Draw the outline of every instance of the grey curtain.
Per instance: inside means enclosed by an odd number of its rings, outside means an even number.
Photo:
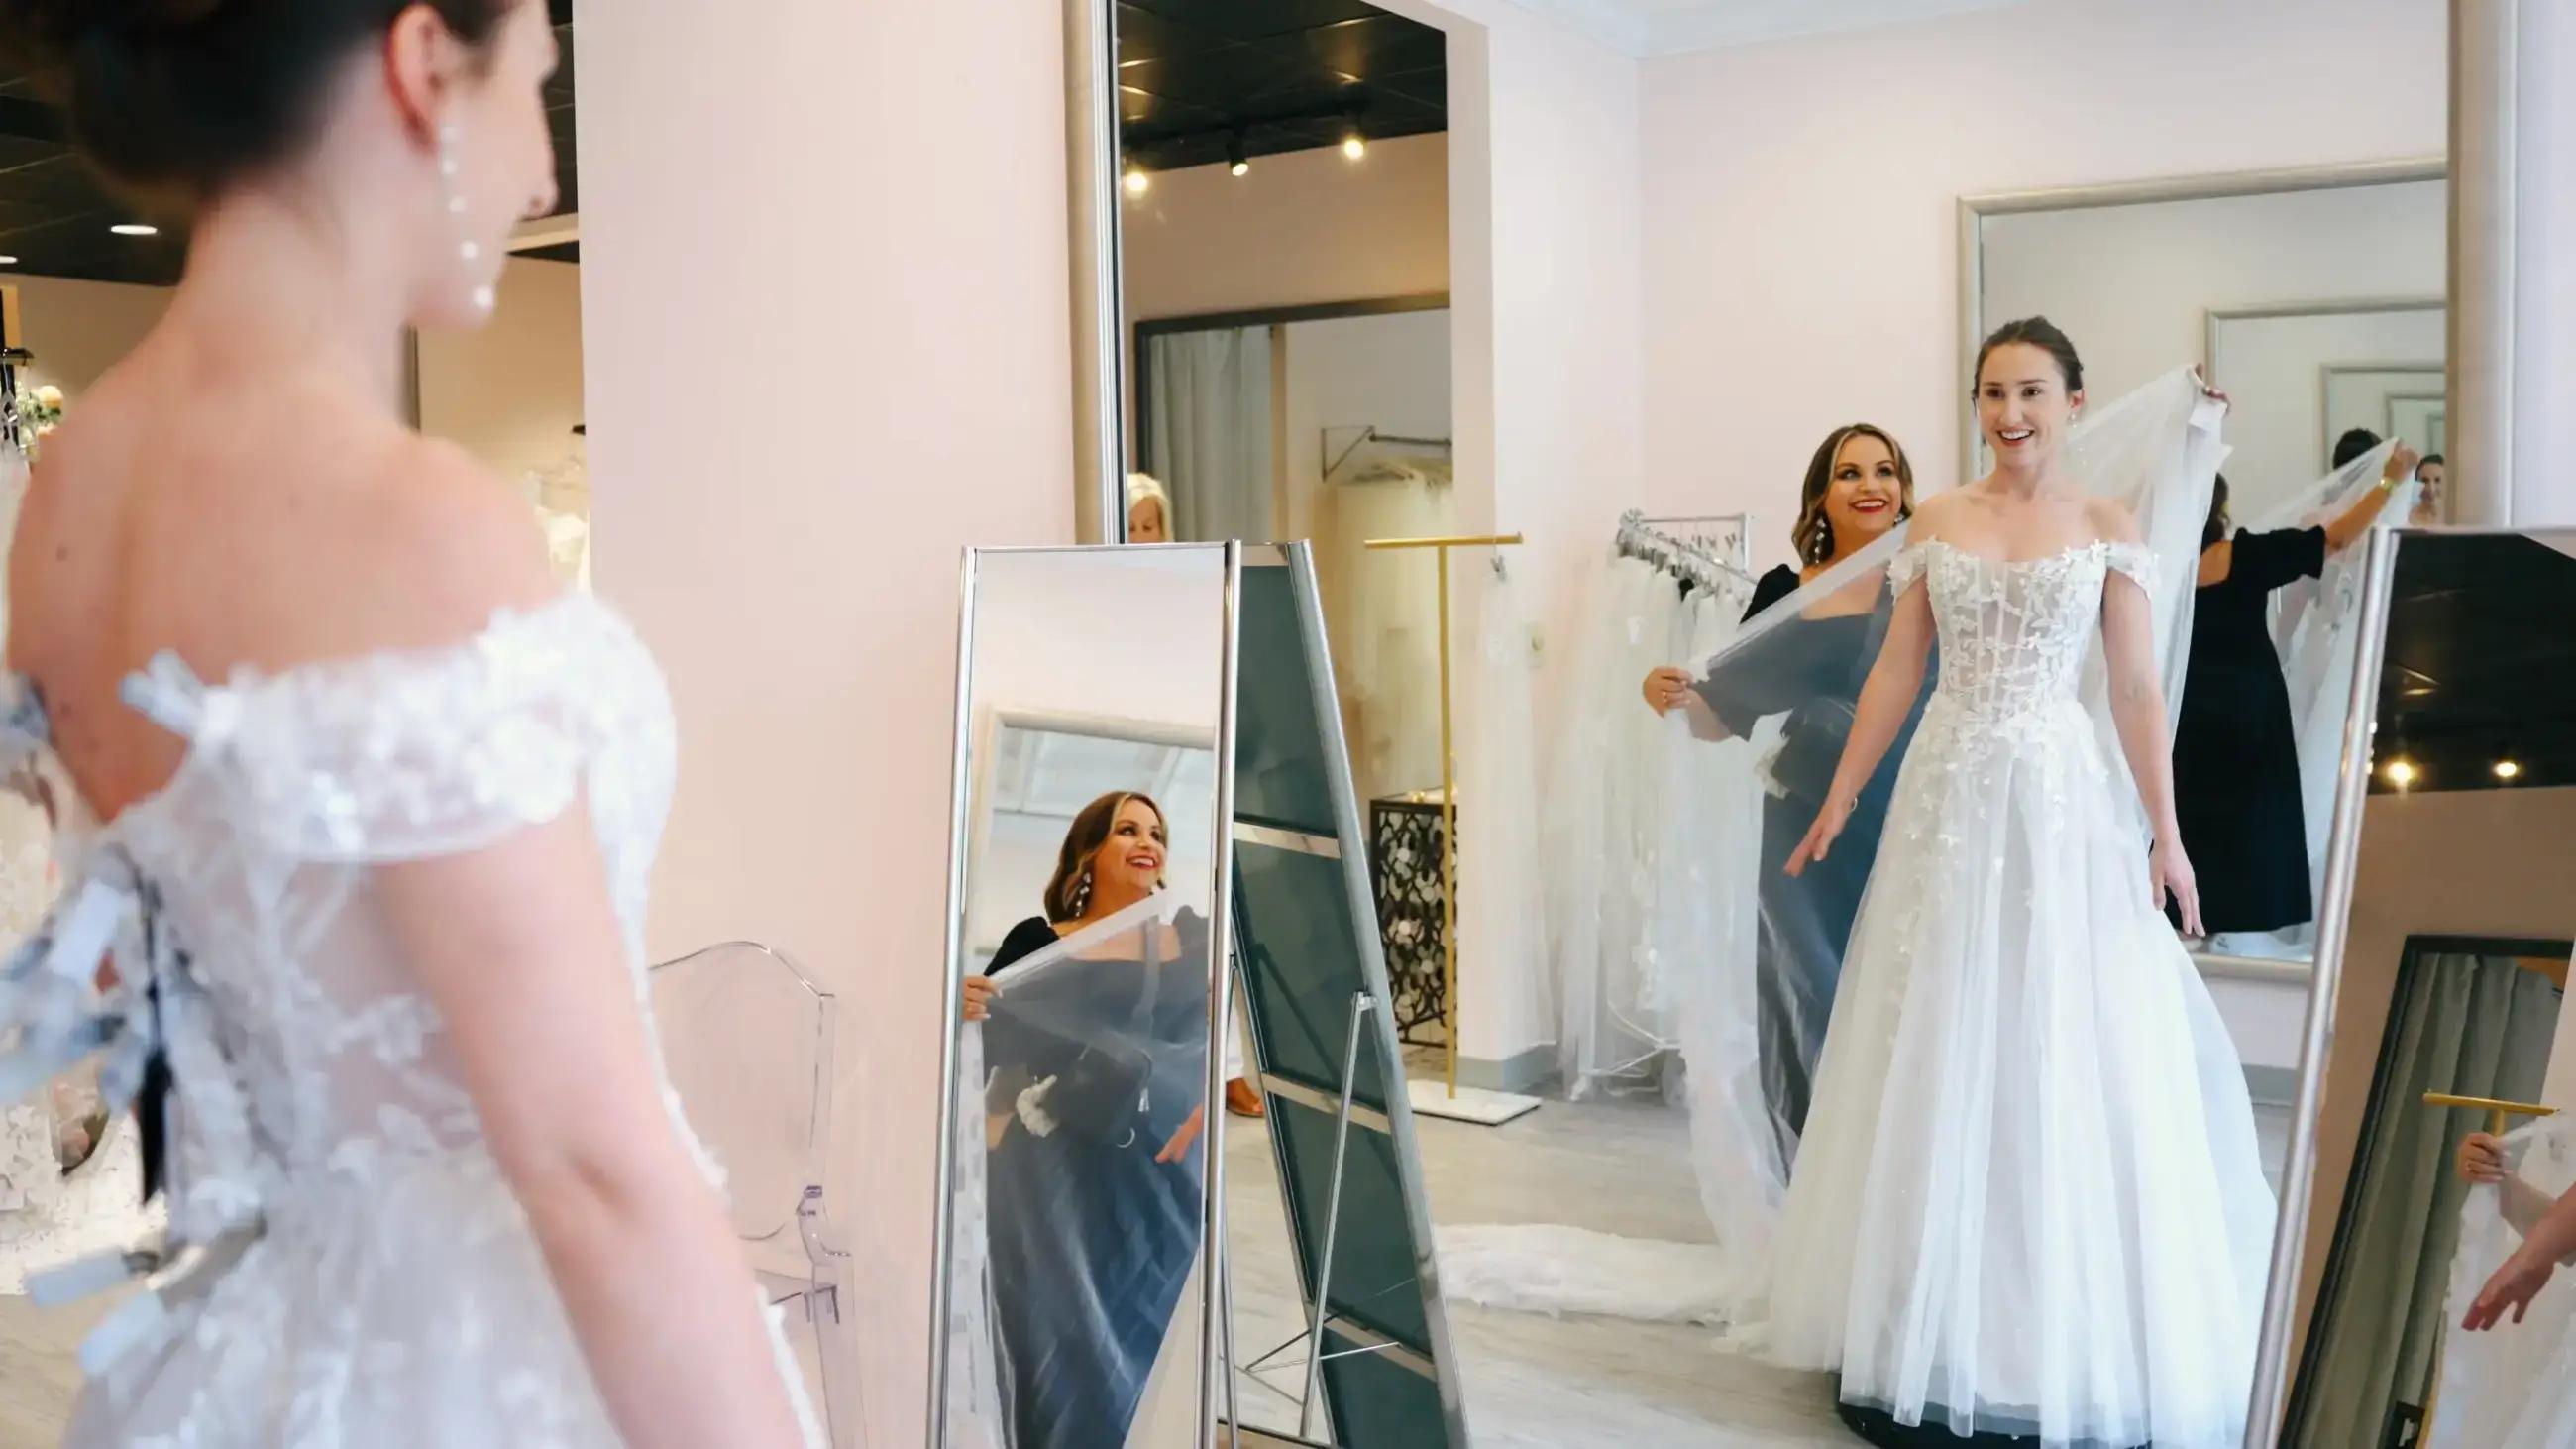
[[[2302,1449],[2373,1449],[2387,1442],[2395,1409],[2423,1405],[2434,1373],[2446,1287],[2466,1188],[2451,1166],[2460,1139],[2480,1125],[2471,1113],[2433,1109],[2421,1101],[2427,1091],[2532,1102],[2543,1087],[2559,1009],[2559,994],[2547,979],[2517,966],[2513,956],[2472,954],[2410,943],[2354,1169],[2337,1229],[2284,1443]]]
[[[1158,334],[1149,339],[1143,462],[1165,487],[1172,501],[1171,537],[1179,541],[1270,541],[1273,531],[1272,371],[1269,331],[1265,326]]]

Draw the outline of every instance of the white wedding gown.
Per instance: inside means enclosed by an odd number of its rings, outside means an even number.
[[[25,1029],[13,1070],[42,1070],[104,1043],[110,1110],[132,1098],[150,1058],[169,1067],[170,1266],[110,1316],[82,1351],[91,1375],[66,1442],[86,1446],[609,1446],[618,1443],[523,1212],[496,1166],[436,1011],[404,964],[374,892],[380,866],[473,851],[577,807],[588,810],[627,937],[638,1012],[646,1011],[641,935],[647,880],[674,784],[675,732],[664,680],[640,642],[602,603],[575,595],[529,613],[504,615],[471,642],[201,683],[168,656],[127,688],[134,706],[188,740],[187,760],[163,791],[67,845],[64,901],[0,979],[0,1013]],[[13,681],[5,730],[13,764],[50,761],[45,715],[32,689]],[[124,1266],[112,1257],[63,1274],[52,1297],[115,1282]],[[774,1321],[771,1331],[810,1443],[823,1442]],[[91,979],[108,950],[122,979],[103,997]]]
[[[1889,567],[1899,597],[1921,579],[1939,635],[1939,680],[1905,760],[1846,962],[1771,1266],[1769,1351],[1784,1364],[1840,1372],[1844,1401],[1960,1431],[2035,1434],[2048,1445],[2231,1449],[2242,1441],[2274,1213],[2238,1056],[2195,968],[2148,894],[2148,859],[2119,769],[2078,693],[2109,587],[2152,586],[2153,558],[2141,547],[2100,543],[2029,561],[2000,562],[1933,540],[1907,547]]]

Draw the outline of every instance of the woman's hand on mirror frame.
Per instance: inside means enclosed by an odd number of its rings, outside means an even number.
[[[1196,1107],[1175,1133],[1164,1145],[1154,1159],[1157,1164],[1174,1164],[1182,1162],[1204,1129],[1207,1106],[1203,1103]]]
[[[962,1018],[968,1022],[982,1022],[990,1017],[990,1004],[997,993],[991,978],[983,976],[966,976],[962,984]]]
[[[2421,455],[2419,451],[2400,441],[2392,452],[2383,470],[2382,485],[2393,488],[2414,474],[2421,461]]]
[[[2472,1132],[2463,1139],[2457,1157],[2458,1172],[2465,1182],[2480,1185],[2502,1183],[2507,1177],[2503,1145],[2499,1139],[2488,1133]]]

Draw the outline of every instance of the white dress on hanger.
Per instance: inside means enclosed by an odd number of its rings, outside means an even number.
[[[2232,1449],[2241,1442],[2274,1217],[2240,1060],[2198,971],[2147,893],[2148,860],[2120,770],[2079,693],[2109,588],[2152,587],[2157,567],[2143,547],[2099,543],[2008,563],[1932,540],[1908,546],[1889,568],[1897,594],[1923,587],[1939,635],[1939,680],[1905,761],[1845,966],[1774,1254],[1769,1327],[1772,1354],[1793,1367],[1840,1371],[1845,1402],[1959,1430],[2035,1435],[2046,1444]]]
[[[1555,963],[1560,1068],[1570,1094],[1578,1098],[1615,1085],[1643,1086],[1655,1056],[1670,1044],[1638,1009],[1654,971],[1651,908],[1660,869],[1663,775],[1671,736],[1638,696],[1637,685],[1651,668],[1672,662],[1687,641],[1677,577],[1644,560],[1614,555],[1598,580],[1587,646],[1557,756],[1546,813],[1547,857],[1560,865],[1550,876],[1549,927]]]
[[[374,873],[384,865],[474,851],[575,808],[587,809],[627,941],[638,1013],[648,1013],[641,946],[647,880],[672,793],[675,745],[669,696],[649,653],[605,605],[577,594],[528,613],[504,613],[481,635],[449,648],[381,654],[204,684],[168,655],[126,688],[134,706],[188,741],[188,760],[163,790],[86,835],[60,906],[0,977],[0,1009],[29,1028],[17,1048],[43,1061],[105,1041],[108,1106],[122,1108],[156,1057],[169,1068],[170,1267],[110,1315],[82,1351],[91,1375],[65,1442],[74,1445],[614,1446],[618,1441],[523,1212],[495,1163],[435,1009],[412,978],[375,904]],[[13,679],[4,702],[9,765],[52,758],[44,711],[29,685]],[[773,1318],[772,1341],[810,1443],[823,1442]],[[128,1266],[113,1257],[65,1271],[57,1287],[107,1286]],[[103,996],[91,980],[109,950],[120,980]],[[694,1144],[666,1087],[672,1130]]]

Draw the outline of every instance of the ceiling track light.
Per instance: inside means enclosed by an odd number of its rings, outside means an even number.
[[[111,226],[110,230],[114,234],[127,237],[152,237],[159,235],[159,227],[141,223],[125,223]]]
[[[1341,145],[1342,154],[1351,161],[1363,160],[1367,151],[1366,136],[1355,113],[1348,122]]]
[[[1151,187],[1151,176],[1143,167],[1131,163],[1125,170],[1123,181],[1126,192],[1132,196],[1144,196]]]
[[[1228,141],[1227,156],[1230,175],[1239,178],[1247,175],[1250,168],[1244,138],[1239,131]]]

